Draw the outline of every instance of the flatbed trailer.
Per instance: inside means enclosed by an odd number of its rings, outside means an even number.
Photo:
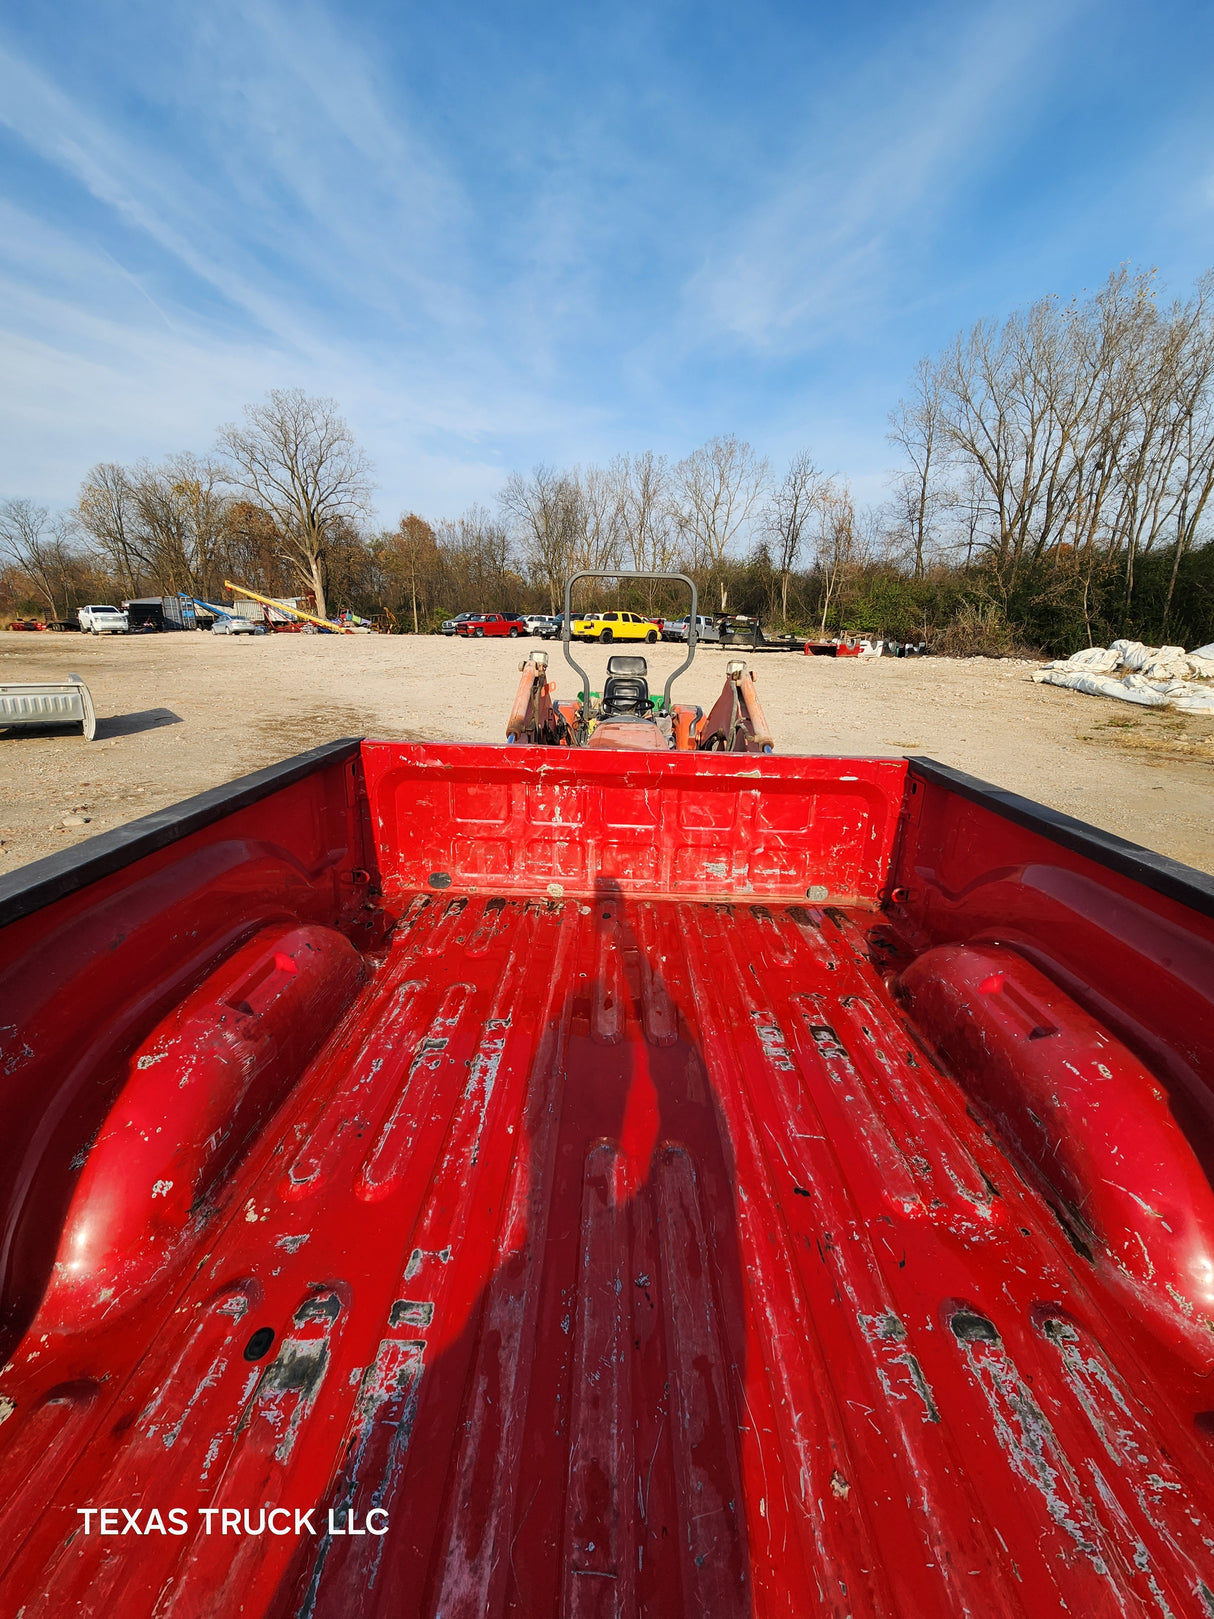
[[[24,1616],[753,1615],[1196,1615],[1214,1614],[1213,880],[931,762],[349,741],[334,743],[0,878],[0,1017],[3,1369],[0,1373],[0,1610]]]

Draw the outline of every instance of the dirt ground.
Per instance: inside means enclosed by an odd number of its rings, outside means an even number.
[[[75,671],[91,688],[100,724],[93,744],[71,733],[0,733],[0,873],[337,736],[500,742],[526,643],[402,637],[215,637],[199,634],[104,638],[6,633],[0,636],[0,682],[58,680]],[[753,659],[759,690],[780,754],[925,754],[1207,871],[1214,871],[1214,719],[1148,711],[1061,689],[1031,684],[1031,663],[991,660],[831,660],[762,653]],[[724,655],[705,648],[674,691],[708,708],[724,681]],[[679,648],[648,647],[651,687],[660,683],[681,658]],[[608,653],[596,647],[577,650],[599,690]],[[572,695],[576,681],[552,647],[561,693]]]

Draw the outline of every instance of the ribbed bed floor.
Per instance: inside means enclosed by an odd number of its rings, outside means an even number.
[[[901,1024],[870,958],[869,916],[797,907],[624,902],[608,893],[593,904],[420,896],[409,907],[376,974],[243,1167],[193,1280],[147,1323],[147,1353],[135,1369],[106,1366],[106,1337],[52,1346],[47,1392],[7,1460],[9,1590],[43,1590],[24,1614],[109,1614],[155,1614],[656,1615],[1214,1614],[1206,1438],[1160,1403],[1090,1269]],[[312,1508],[317,1535],[195,1534],[198,1509]],[[77,1506],[188,1511],[189,1535],[83,1536]],[[245,1348],[260,1329],[276,1333],[273,1359],[247,1361]],[[328,1534],[328,1511],[347,1532],[386,1512],[387,1534]]]

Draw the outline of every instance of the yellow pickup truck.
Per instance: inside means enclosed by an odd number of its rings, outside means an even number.
[[[597,641],[608,643],[617,640],[637,640],[655,643],[659,640],[659,626],[653,621],[631,612],[613,611],[589,614],[573,620],[570,632],[572,639]]]

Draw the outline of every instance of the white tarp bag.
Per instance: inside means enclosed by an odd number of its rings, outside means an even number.
[[[1091,694],[1106,696],[1150,707],[1172,706],[1190,712],[1214,712],[1214,688],[1192,684],[1193,679],[1214,679],[1214,642],[1188,655],[1181,646],[1148,647],[1139,642],[1119,638],[1108,649],[1092,647],[1076,653],[1066,660],[1055,660],[1033,674],[1034,682],[1061,686]],[[1131,671],[1119,679],[1111,678],[1112,672],[1121,669]]]
[[[1171,706],[1180,710],[1190,712],[1205,712],[1214,713],[1214,687],[1206,686],[1197,686],[1190,683],[1181,683],[1185,688],[1182,693],[1170,697]]]
[[[1126,667],[1138,671],[1149,679],[1160,680],[1183,679],[1190,673],[1187,655],[1182,647],[1166,646],[1159,648],[1149,648],[1141,643],[1118,640],[1113,643],[1111,650],[1119,654],[1120,662]]]
[[[1048,668],[1034,672],[1032,678],[1034,682],[1061,686],[1094,695],[1112,697],[1144,706],[1157,707],[1167,706],[1169,698],[1136,675],[1131,675],[1126,682],[1117,681],[1108,676],[1063,668]],[[1137,680],[1141,683],[1136,686],[1129,685],[1128,680]]]
[[[1046,665],[1048,669],[1067,670],[1100,674],[1111,672],[1119,667],[1121,660],[1116,650],[1093,647],[1072,655],[1066,659],[1056,660]]]

